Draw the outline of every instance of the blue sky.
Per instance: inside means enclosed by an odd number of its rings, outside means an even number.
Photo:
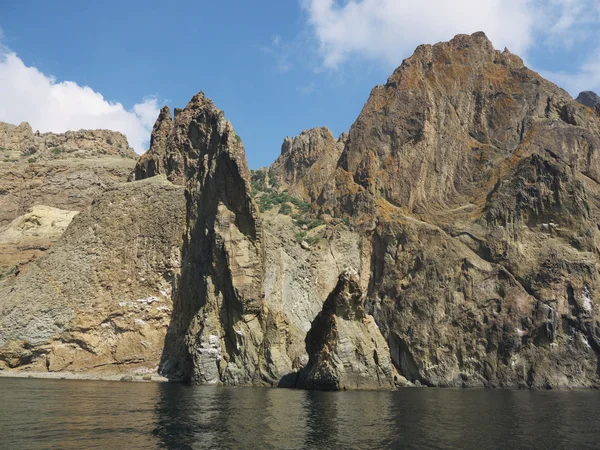
[[[498,49],[505,46],[524,57],[527,64],[576,95],[581,88],[600,90],[600,0],[423,0],[417,4],[402,0],[266,0],[258,2],[240,1],[102,1],[61,0],[54,2],[22,0],[0,0],[0,120],[15,123],[28,120],[36,130],[58,132],[76,128],[111,128],[125,132],[138,153],[144,149],[159,106],[183,107],[197,91],[203,90],[226,114],[245,143],[250,168],[268,165],[278,156],[283,139],[312,127],[327,125],[336,135],[347,130],[357,117],[373,86],[384,82],[392,70],[420,44],[447,40],[459,32],[485,31]]]

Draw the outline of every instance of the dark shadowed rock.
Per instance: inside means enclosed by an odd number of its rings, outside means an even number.
[[[576,100],[578,102],[582,104],[591,108],[593,108],[598,104],[600,103],[600,96],[598,96],[595,92],[589,91],[582,91],[578,96]]]
[[[171,154],[168,150],[167,144],[168,138],[173,129],[173,121],[169,106],[164,106],[160,111],[159,116],[153,128],[151,136],[150,147],[148,151],[142,155],[135,167],[132,179],[137,180],[148,178],[160,174],[169,175],[170,181],[182,183],[183,181],[177,171],[178,161],[175,155]]]
[[[182,271],[176,290],[173,319],[168,334],[162,365],[164,373],[172,377],[208,383],[220,382],[249,384],[260,380],[260,343],[264,334],[262,276],[262,233],[257,211],[250,194],[250,177],[241,140],[225,117],[203,93],[198,93],[172,120],[168,109],[163,108],[153,132],[151,149],[147,157],[141,159],[136,168],[136,178],[163,174],[175,183],[186,186],[187,212]]]
[[[338,283],[325,302],[322,310],[314,320],[306,338],[306,347],[310,362],[300,373],[297,386],[302,388],[328,390],[385,389],[393,389],[400,378],[390,358],[390,351],[372,316],[368,315],[365,310],[366,297],[362,291],[358,274],[351,270],[347,270],[340,275]]]
[[[600,148],[600,124],[597,116],[566,93],[524,66],[521,59],[507,51],[496,51],[483,33],[460,35],[446,43],[422,46],[393,73],[385,86],[376,87],[351,131],[334,176],[323,190],[319,202],[324,211],[349,215],[354,223],[372,234],[372,284],[368,294],[373,314],[389,344],[392,357],[401,374],[422,384],[441,386],[532,386],[537,387],[598,386],[598,330],[594,323],[598,315],[598,221],[600,160],[595,149]]]

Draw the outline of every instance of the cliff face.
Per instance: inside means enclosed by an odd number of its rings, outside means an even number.
[[[372,235],[373,271],[368,295],[374,316],[390,346],[392,357],[400,372],[410,380],[437,386],[598,386],[598,272],[598,183],[600,132],[598,117],[589,109],[573,101],[568,94],[524,67],[520,59],[506,51],[496,52],[482,32],[432,46],[422,46],[394,72],[385,86],[375,88],[350,134],[334,176],[322,192],[319,202],[325,212],[348,215]]]
[[[17,126],[5,123],[0,123],[0,151],[11,158],[23,156],[46,159],[63,159],[71,157],[86,158],[108,156],[116,156],[137,160],[138,156],[129,146],[126,138],[122,133],[106,130],[90,130],[70,131],[61,134],[33,132],[31,127],[28,123],[24,122]]]
[[[286,137],[282,145],[281,154],[271,166],[269,173],[274,179],[270,181],[283,189],[287,189],[290,194],[311,202],[317,199],[335,168],[344,147],[347,135],[343,134],[336,142],[329,128],[323,127],[316,129],[306,130],[294,138]]]
[[[23,123],[17,126],[0,122],[0,227],[6,226],[17,217],[26,213],[32,206],[43,205],[66,210],[81,211],[91,204],[95,197],[109,187],[126,180],[138,156],[129,146],[125,137],[120,133],[104,130],[83,130],[61,134],[33,132],[29,124]]]
[[[399,381],[399,376],[392,362],[388,346],[372,316],[368,315],[365,310],[365,300],[357,273],[352,270],[346,270],[340,276],[338,283],[325,302],[322,310],[313,321],[311,328],[306,337],[306,346],[309,356],[309,361],[305,368],[300,372],[297,387],[333,390],[378,389],[393,389]]]
[[[408,212],[430,217],[436,214],[480,200],[514,160],[530,153],[539,153],[575,166],[584,175],[597,180],[598,158],[587,150],[598,145],[598,127],[596,118],[570,98],[568,94],[524,66],[520,58],[507,51],[497,52],[482,32],[471,36],[460,35],[449,42],[422,46],[393,73],[386,85],[376,87],[349,133],[349,142],[340,160],[335,180],[347,185],[345,190],[336,190],[334,181],[324,190],[321,202],[327,209],[339,208],[350,214],[371,213],[378,197]]]
[[[185,183],[187,210],[182,272],[176,286],[174,311],[161,364],[161,372],[172,378],[203,383],[251,384],[277,384],[281,378],[299,370],[308,358],[302,341],[325,296],[333,287],[338,274],[336,258],[343,263],[360,256],[358,238],[341,229],[326,245],[316,245],[312,252],[304,251],[294,237],[299,229],[289,216],[272,212],[260,215],[250,188],[250,176],[241,139],[213,103],[200,93],[172,120],[166,108],[161,113],[152,135],[152,151],[137,164],[135,178],[161,173],[177,183]],[[316,236],[319,230],[310,232]]]
[[[68,132],[63,134],[33,133],[29,125],[25,123],[18,126],[0,124],[0,146],[5,158],[0,164],[0,226],[0,319],[0,368],[17,368],[21,370],[89,372],[113,374],[144,371],[154,372],[157,368],[172,310],[171,287],[179,272],[185,208],[183,189],[159,178],[141,183],[123,185],[135,164],[137,157],[122,134],[103,130]]]
[[[257,211],[250,194],[250,177],[241,140],[225,117],[201,92],[192,98],[184,110],[180,111],[172,124],[168,110],[163,109],[153,132],[151,153],[136,166],[136,178],[161,172],[174,182],[185,183],[186,209],[187,213],[181,278],[178,282],[173,315],[162,364],[164,372],[174,377],[209,383],[227,379],[240,383],[250,383],[258,381],[260,358],[256,348],[264,333],[263,319],[262,270],[262,233]]]
[[[185,209],[182,189],[159,177],[142,182],[120,185],[100,195],[89,209],[77,215],[59,240],[46,255],[27,265],[16,276],[0,281],[0,367],[27,370],[119,373],[134,371],[155,371],[164,345],[164,338],[172,310],[171,285],[179,273],[181,244]]]
[[[164,107],[153,130],[150,151],[139,159],[131,178],[138,181],[114,188],[74,219],[54,249],[26,271],[13,274],[0,287],[0,361],[11,367],[77,367],[81,360],[129,366],[157,364],[161,344],[160,371],[173,379],[210,383],[293,386],[320,389],[390,388],[411,382],[435,386],[544,387],[600,387],[598,361],[600,356],[599,299],[600,115],[525,67],[518,56],[495,50],[482,32],[431,46],[422,46],[394,72],[385,85],[376,87],[351,130],[337,141],[325,127],[285,140],[281,154],[269,171],[256,172],[251,182],[241,139],[214,104],[200,93],[173,117]],[[0,239],[28,239],[29,216],[15,222]],[[153,244],[131,253],[116,243],[142,239]],[[79,257],[85,263],[74,278],[64,275]],[[119,309],[152,298],[143,308]],[[122,202],[108,196],[125,192]],[[25,299],[49,299],[33,305]],[[87,361],[82,370],[99,368]],[[139,339],[154,335],[148,346]],[[161,313],[152,309],[158,297]],[[76,346],[86,351],[76,358]],[[133,281],[141,272],[144,283]]]
[[[29,124],[23,123],[17,126],[0,122],[0,279],[11,278],[30,262],[42,256],[60,237],[75,214],[89,207],[97,196],[127,179],[137,157],[122,134],[105,130],[83,130],[61,134],[33,132]]]

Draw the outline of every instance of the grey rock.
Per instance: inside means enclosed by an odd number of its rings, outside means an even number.
[[[589,91],[582,91],[578,96],[576,100],[578,102],[582,104],[591,108],[593,108],[598,104],[600,103],[600,96],[598,96],[595,92]]]
[[[312,389],[335,390],[377,389],[394,389],[397,382],[402,383],[390,357],[390,351],[373,318],[365,312],[365,296],[361,289],[358,274],[352,270],[346,270],[341,274],[337,285],[325,302],[322,310],[314,320],[306,338],[306,345],[310,363],[299,373],[298,387]]]

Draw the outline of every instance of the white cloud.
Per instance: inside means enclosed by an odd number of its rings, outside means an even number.
[[[45,132],[64,132],[68,130],[91,129],[107,129],[124,133],[127,137],[130,145],[139,153],[146,150],[151,130],[159,111],[156,98],[147,98],[134,106],[132,110],[126,110],[121,103],[107,101],[101,94],[86,86],[80,86],[74,82],[68,81],[58,82],[54,77],[46,75],[34,67],[29,67],[14,53],[0,47],[0,121],[17,124],[23,121],[29,122],[34,130]]]
[[[542,27],[539,34],[545,39],[548,48],[563,47],[569,54],[586,53],[588,54],[581,65],[572,65],[568,55],[561,70],[539,70],[542,75],[555,82],[575,96],[583,90],[600,90],[600,0],[550,0],[551,8],[539,8]]]
[[[397,65],[420,44],[446,40],[458,33],[470,33],[482,30],[499,46],[506,46],[515,52],[521,52],[531,44],[533,19],[530,13],[529,2],[522,0],[463,0],[459,1],[437,0],[348,0],[341,3],[335,0],[303,0],[302,4],[308,14],[309,23],[313,29],[319,44],[324,66],[333,69],[354,56],[385,61],[390,64]]]
[[[410,55],[419,44],[445,41],[459,33],[485,32],[497,48],[507,47],[527,60],[529,51],[541,51],[559,48],[564,51],[585,44],[599,50],[592,56],[597,57],[600,53],[600,0],[372,0],[300,0],[302,7],[306,11],[309,27],[317,43],[323,67],[334,71],[344,64],[355,59],[380,61],[391,67],[397,67],[403,59]],[[564,82],[570,91],[577,86],[583,86],[600,88],[600,65],[597,58],[590,58],[588,63],[580,67],[569,67],[566,60],[564,71],[556,75],[555,80]]]
[[[273,58],[276,70],[281,73],[287,73],[294,67],[290,58],[291,50],[290,44],[283,41],[280,35],[274,35],[270,45],[260,47],[261,52]]]

